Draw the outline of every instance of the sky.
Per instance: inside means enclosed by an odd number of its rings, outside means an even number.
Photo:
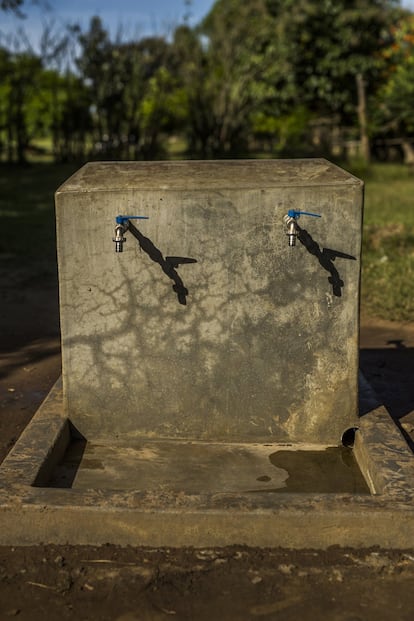
[[[79,23],[83,30],[87,28],[90,18],[95,15],[100,16],[104,25],[115,36],[120,26],[124,36],[144,35],[151,34],[167,35],[178,24],[183,22],[185,14],[189,14],[188,24],[193,25],[199,22],[208,12],[215,0],[191,0],[186,7],[186,0],[37,0],[38,5],[31,0],[25,0],[23,11],[26,15],[26,19],[21,19],[9,13],[0,12],[0,33],[4,34],[11,31],[15,31],[19,27],[23,27],[33,45],[36,46],[36,41],[40,36],[44,22],[53,22],[57,25],[71,23]],[[47,3],[49,9],[44,9]]]
[[[53,22],[56,27],[69,23],[79,23],[83,30],[87,28],[90,18],[94,15],[100,16],[105,26],[114,37],[121,26],[123,38],[141,37],[150,34],[168,35],[178,23],[182,23],[185,14],[189,12],[189,25],[196,25],[209,11],[215,0],[191,0],[189,10],[185,0],[37,0],[40,6],[36,4],[31,0],[26,0],[24,4],[25,19],[20,19],[8,13],[0,12],[0,41],[9,32],[15,32],[18,27],[23,27],[32,46],[36,49],[45,21]],[[414,10],[414,0],[402,0],[401,5]],[[49,10],[43,9],[47,2]]]

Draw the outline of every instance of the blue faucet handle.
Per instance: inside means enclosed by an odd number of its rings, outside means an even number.
[[[295,219],[299,219],[300,216],[303,215],[314,217],[323,217],[319,214],[317,214],[309,212],[301,211],[297,211],[292,209],[288,211],[288,216]]]
[[[124,225],[124,224],[127,220],[136,219],[149,219],[149,217],[145,216],[119,215],[115,218],[117,224],[119,224]]]

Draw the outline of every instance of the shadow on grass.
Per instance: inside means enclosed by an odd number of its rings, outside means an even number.
[[[40,164],[32,164],[24,167],[0,165],[0,265],[12,262],[23,264],[28,260],[32,261],[47,262],[55,260],[56,239],[55,234],[54,196],[56,189],[79,167],[74,165]]]
[[[58,339],[59,335],[54,194],[58,187],[77,169],[77,165],[60,165],[45,163],[36,163],[23,167],[0,164],[0,378],[5,378],[19,368],[41,362],[51,356],[58,354],[60,349]]]

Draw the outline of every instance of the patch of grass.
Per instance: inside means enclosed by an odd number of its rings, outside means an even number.
[[[405,321],[414,321],[414,228],[398,224],[392,224],[387,226],[376,226],[366,227],[364,231],[362,274],[362,303],[363,309],[372,315],[392,320]]]
[[[376,164],[358,174],[357,170],[352,171],[365,181],[365,200],[363,242],[362,283],[362,306],[364,311],[371,315],[397,321],[414,321],[414,171],[407,166],[390,164]]]
[[[54,193],[61,183],[73,173],[77,166],[71,165],[60,165],[35,163],[24,167],[0,165],[0,266],[4,269],[27,266],[32,273],[44,273],[45,277],[56,272],[56,247],[54,201]]]

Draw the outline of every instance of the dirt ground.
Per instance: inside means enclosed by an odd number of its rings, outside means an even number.
[[[413,549],[404,551],[332,549],[325,551],[266,550],[238,547],[198,550],[149,549],[111,546],[94,547],[41,545],[34,547],[0,547],[0,620],[12,618],[34,621],[46,619],[90,619],[126,621],[197,620],[247,621],[255,619],[362,621],[412,620],[414,613],[414,541]],[[29,276],[25,270],[0,274],[0,461],[7,454],[60,373],[58,307],[56,283]],[[361,368],[409,440],[414,436],[414,325],[402,325],[361,317]]]

